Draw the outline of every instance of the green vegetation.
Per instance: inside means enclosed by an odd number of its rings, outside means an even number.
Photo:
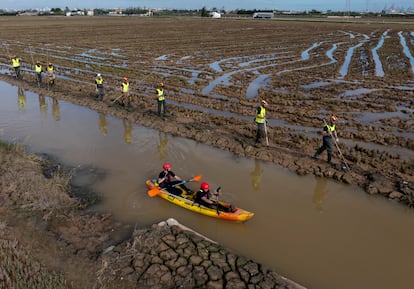
[[[5,142],[1,140],[0,141],[0,152],[15,152],[20,153],[24,152],[25,148],[23,145],[19,144],[14,144]]]

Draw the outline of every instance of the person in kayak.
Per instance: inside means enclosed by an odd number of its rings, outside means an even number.
[[[169,192],[176,195],[180,195],[182,191],[179,188],[175,187],[179,185],[179,186],[188,192],[192,191],[186,187],[183,180],[171,170],[171,166],[172,167],[170,163],[164,163],[162,168],[164,169],[159,173],[158,181],[159,187],[164,188]]]
[[[219,211],[229,212],[233,212],[233,208],[231,205],[227,207],[221,204],[216,201],[210,200],[211,196],[209,183],[205,182],[202,182],[199,189],[196,194],[195,200],[194,202],[209,208],[216,209]],[[218,188],[215,193],[217,197],[219,192]]]

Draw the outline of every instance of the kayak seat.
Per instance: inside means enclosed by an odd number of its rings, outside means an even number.
[[[182,190],[181,190],[178,188],[169,188],[168,191],[170,193],[177,196],[181,196],[182,194]]]

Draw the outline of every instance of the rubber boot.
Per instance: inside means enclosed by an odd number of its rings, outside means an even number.
[[[332,163],[331,158],[332,160],[332,155],[330,154],[328,154],[328,156],[327,160],[328,164],[332,165]]]

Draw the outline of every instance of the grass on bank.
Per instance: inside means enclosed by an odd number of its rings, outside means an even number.
[[[13,223],[13,212],[22,212],[29,216],[37,212],[44,214],[66,207],[72,206],[75,202],[68,195],[65,190],[71,177],[58,172],[50,179],[45,178],[42,173],[42,159],[35,155],[26,153],[24,145],[7,143],[0,140],[0,288],[26,289],[30,288],[55,289],[69,289],[73,288],[60,273],[49,270],[32,258],[30,253],[24,248],[10,231],[7,223]]]
[[[10,240],[0,239],[0,288],[29,289],[27,288],[58,289],[69,289],[73,288],[60,273],[52,272],[43,267],[39,262],[30,257],[29,253],[19,248],[19,243],[15,240]]]
[[[61,170],[55,170],[50,179],[46,178],[43,173],[43,168],[46,161],[37,155],[26,153],[24,145],[7,143],[0,140],[0,196],[4,196],[7,202],[15,208],[19,208],[29,210],[35,210],[52,211],[74,206],[77,202],[69,196],[67,192],[69,182],[71,177]]]

